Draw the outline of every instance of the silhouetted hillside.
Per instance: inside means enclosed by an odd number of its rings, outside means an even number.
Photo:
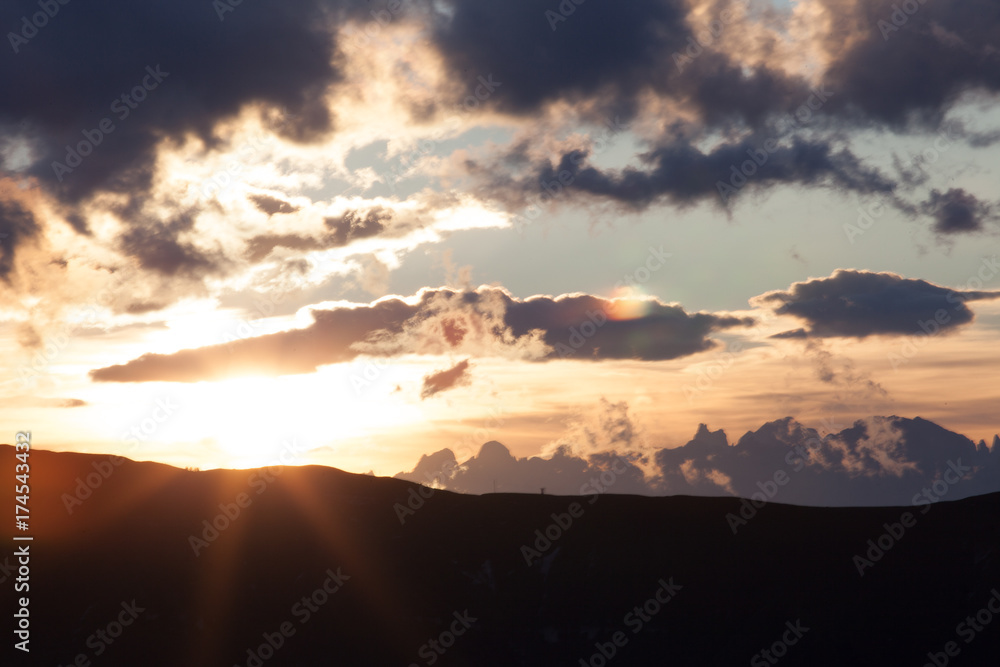
[[[31,454],[30,659],[9,648],[21,664],[44,665],[418,665],[783,665],[924,665],[932,654],[959,651],[949,665],[996,665],[1000,645],[1000,602],[1000,494],[913,507],[807,508],[724,498],[518,495],[463,496],[399,480],[357,475],[322,467],[245,471],[185,471],[157,464],[34,450]],[[7,480],[13,478],[14,451],[3,445],[0,451]],[[14,595],[6,595],[6,637],[11,638]],[[11,556],[2,585],[10,592],[16,575]]]

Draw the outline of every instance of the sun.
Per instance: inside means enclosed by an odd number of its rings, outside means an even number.
[[[302,465],[319,462],[309,456],[313,449],[335,450],[339,441],[367,437],[373,428],[404,427],[421,418],[420,412],[402,404],[388,410],[384,395],[359,396],[350,380],[349,370],[341,365],[321,368],[317,373],[276,377],[248,377],[197,383],[191,387],[183,412],[183,429],[191,440],[203,442],[215,452],[205,452],[205,459],[216,459],[224,467],[247,468],[274,465]],[[393,405],[399,399],[389,399]]]

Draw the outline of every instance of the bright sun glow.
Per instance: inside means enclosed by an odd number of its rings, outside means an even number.
[[[420,417],[415,411],[402,409],[387,411],[384,401],[358,401],[350,378],[353,365],[327,367],[313,375],[287,376],[276,378],[238,378],[226,381],[200,383],[192,387],[193,399],[180,416],[187,432],[218,452],[224,466],[242,468],[271,465],[281,462],[293,465],[313,463],[309,451],[320,447],[336,449],[340,441],[365,436],[373,425],[383,426],[407,423]]]

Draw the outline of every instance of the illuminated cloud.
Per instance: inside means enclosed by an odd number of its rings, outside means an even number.
[[[963,479],[949,489],[948,500],[1000,490],[1000,448],[981,445],[926,420],[894,417],[860,419],[850,426],[824,436],[789,417],[764,424],[731,444],[723,430],[712,431],[702,424],[693,438],[683,446],[653,451],[634,442],[627,448],[620,439],[615,446],[595,451],[563,443],[544,457],[517,458],[500,442],[486,442],[477,455],[460,462],[449,448],[422,457],[413,470],[395,476],[426,485],[464,493],[489,493],[494,489],[506,492],[537,493],[540,487],[553,494],[582,495],[597,493],[660,495],[740,496],[793,504],[830,506],[913,505],[914,494],[946,473],[952,478],[956,466],[964,466]],[[644,471],[646,458],[653,459],[652,469]],[[574,441],[569,433],[563,440]]]
[[[422,400],[456,387],[469,384],[471,380],[469,359],[460,362],[451,368],[424,376],[420,395]]]
[[[972,441],[926,420],[890,417],[857,420],[852,426],[824,436],[789,417],[766,424],[730,445],[723,431],[711,431],[703,424],[694,438],[682,447],[661,450],[654,456],[660,471],[659,488],[669,493],[691,493],[701,495],[723,495],[722,491],[745,497],[769,493],[775,502],[811,505],[912,505],[913,492],[942,475],[956,460],[969,467],[967,479],[954,492],[953,499],[1000,489],[999,450],[977,447]]]
[[[633,300],[609,300],[582,294],[517,300],[501,289],[482,287],[475,291],[458,292],[442,289],[424,289],[413,299],[386,298],[369,305],[312,310],[313,323],[308,327],[204,348],[183,350],[170,355],[148,354],[121,365],[92,370],[90,374],[95,381],[132,382],[155,381],[195,382],[249,374],[281,375],[313,372],[322,365],[348,361],[361,354],[392,356],[407,354],[445,354],[453,351],[481,356],[503,356],[535,361],[569,358],[584,360],[623,359],[663,360],[677,358],[714,348],[709,335],[718,330],[752,325],[753,319],[705,313],[686,313],[683,308],[650,300],[641,301],[641,314],[635,314]]]

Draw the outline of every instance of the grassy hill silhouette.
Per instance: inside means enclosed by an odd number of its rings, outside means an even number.
[[[464,665],[857,665],[934,664],[928,654],[961,665],[995,664],[1000,651],[1000,613],[978,631],[959,625],[985,608],[1000,585],[1000,493],[922,507],[822,508],[767,504],[759,508],[737,498],[515,495],[464,496],[396,479],[357,475],[326,467],[193,471],[103,456],[31,451],[30,663],[41,665]],[[5,444],[0,453],[7,480],[13,478],[14,450]],[[17,572],[7,562],[1,574],[9,591]],[[954,641],[957,658],[943,652]]]

